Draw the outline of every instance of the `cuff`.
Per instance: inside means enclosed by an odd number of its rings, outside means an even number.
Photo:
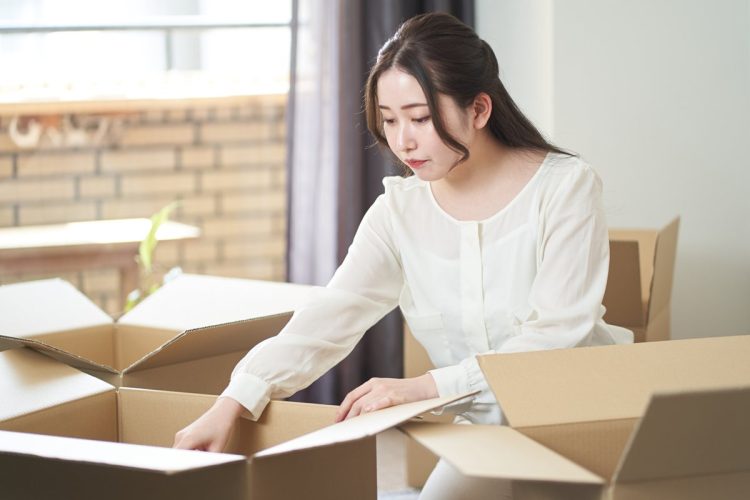
[[[256,376],[248,373],[239,373],[232,377],[229,384],[219,397],[229,397],[240,403],[250,414],[251,420],[257,420],[270,400],[270,385]]]
[[[451,396],[468,392],[470,391],[465,371],[461,365],[453,365],[435,369],[429,371],[435,381],[439,397]]]
[[[429,372],[435,381],[439,397],[451,396],[464,393],[471,391],[464,368],[459,364],[431,370]],[[446,412],[449,413],[460,413],[467,410],[471,404],[471,399],[469,399],[450,404],[431,412],[436,415],[441,415]]]

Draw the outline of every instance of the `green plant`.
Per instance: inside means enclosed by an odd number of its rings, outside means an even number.
[[[157,290],[162,284],[158,278],[153,261],[154,253],[159,241],[157,235],[159,228],[169,220],[170,215],[179,205],[180,201],[175,201],[162,208],[150,218],[151,224],[149,232],[141,242],[139,246],[138,254],[135,258],[139,266],[139,287],[128,294],[124,309],[125,312],[129,311],[145,298]],[[180,272],[180,268],[172,268],[166,274],[165,279],[176,272]]]

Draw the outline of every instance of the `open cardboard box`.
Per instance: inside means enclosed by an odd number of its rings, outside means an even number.
[[[607,310],[604,319],[611,324],[625,327],[633,331],[635,342],[670,339],[670,307],[679,223],[678,217],[660,230],[614,229],[609,230],[610,250],[610,260],[609,277],[603,302]],[[422,487],[437,462],[437,457],[414,441],[408,441],[406,448],[406,470],[407,484],[413,487]],[[413,377],[421,375],[434,368],[425,350],[413,336],[405,323],[404,328],[404,377]],[[432,421],[451,422],[450,414],[426,418]]]
[[[513,480],[515,499],[561,498],[626,500],[649,499],[747,498],[750,486],[750,336],[737,336],[480,356],[478,361],[506,416],[510,426],[470,426],[424,423],[407,423],[401,429],[468,476]]]
[[[57,498],[95,499],[132,498],[154,499],[177,498],[184,500],[212,498],[282,500],[297,498],[343,500],[376,498],[375,435],[413,417],[461,398],[443,398],[398,406],[332,425],[336,407],[273,400],[257,422],[242,418],[224,454],[169,449],[176,432],[197,418],[212,405],[217,396],[126,388],[117,389],[103,381],[26,348],[0,352],[0,470],[0,497],[18,499]]]
[[[608,323],[628,328],[634,332],[635,342],[671,339],[670,320],[670,308],[679,224],[679,218],[675,218],[661,230],[611,229],[609,233],[610,245],[610,259],[609,278],[605,292],[603,303],[607,310],[604,318]]]
[[[300,285],[184,274],[166,284],[136,307],[115,321],[69,283],[59,279],[45,280],[0,286],[0,350],[27,346],[100,378],[114,385],[213,394],[219,394],[227,385],[232,369],[248,350],[261,341],[278,333],[288,321],[294,309],[304,304],[314,287]]]

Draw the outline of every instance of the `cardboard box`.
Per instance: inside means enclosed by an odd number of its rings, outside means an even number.
[[[175,433],[198,417],[214,403],[216,396],[115,387],[27,348],[0,352],[0,472],[2,498],[21,499],[54,498],[98,499],[105,498],[184,499],[233,498],[276,500],[295,498],[344,500],[376,498],[375,434],[424,412],[452,402],[457,398],[444,398],[395,407],[332,425],[336,407],[273,400],[257,423],[242,418],[228,446],[229,455],[170,449]]]
[[[609,277],[603,302],[607,310],[604,319],[609,323],[633,330],[635,342],[670,339],[670,306],[679,222],[677,217],[660,230],[611,229],[609,233],[610,245],[610,260]],[[415,442],[408,442],[406,450],[406,469],[407,483],[413,487],[422,487],[437,462],[437,457]],[[425,350],[415,339],[405,323],[404,328],[404,377],[413,377],[421,375],[434,368]],[[429,420],[449,422],[450,416],[437,417],[433,416]]]
[[[607,310],[604,318],[608,323],[632,329],[636,342],[660,340],[667,340],[671,338],[670,322],[671,298],[679,225],[679,218],[676,218],[660,230],[611,229],[609,233],[610,245],[610,261],[609,278],[603,302]]]
[[[168,283],[115,322],[68,282],[56,279],[0,286],[0,350],[25,346],[29,347],[100,378],[113,385],[214,394],[219,394],[227,385],[233,368],[249,349],[261,341],[278,333],[291,317],[292,311],[306,301],[313,287],[289,284],[185,274]]]
[[[414,440],[406,440],[405,451],[406,484],[414,488],[422,488],[438,461],[437,456]],[[419,376],[434,368],[423,346],[418,342],[409,329],[408,325],[404,322],[404,377],[407,378]],[[446,413],[441,415],[424,415],[424,420],[429,422],[450,423],[454,419],[452,414]]]
[[[558,498],[627,500],[648,499],[747,498],[750,482],[750,336],[738,336],[479,356],[480,365],[511,425],[505,426],[451,425],[408,422],[401,429],[468,476],[513,480],[514,499]]]

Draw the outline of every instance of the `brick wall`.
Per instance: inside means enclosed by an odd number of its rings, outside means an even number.
[[[181,205],[171,219],[201,227],[202,235],[198,240],[159,243],[154,261],[161,272],[178,265],[186,272],[282,281],[285,276],[286,217],[285,180],[285,95],[260,96],[241,106],[208,109],[145,111],[119,116],[117,131],[99,147],[54,147],[44,143],[32,151],[14,146],[8,135],[9,118],[0,118],[0,227],[19,226],[101,219],[148,217],[173,200],[181,200]],[[118,272],[112,269],[58,274],[76,285],[110,314],[121,312],[118,290]],[[0,284],[44,278],[51,275],[16,275],[0,275]]]

